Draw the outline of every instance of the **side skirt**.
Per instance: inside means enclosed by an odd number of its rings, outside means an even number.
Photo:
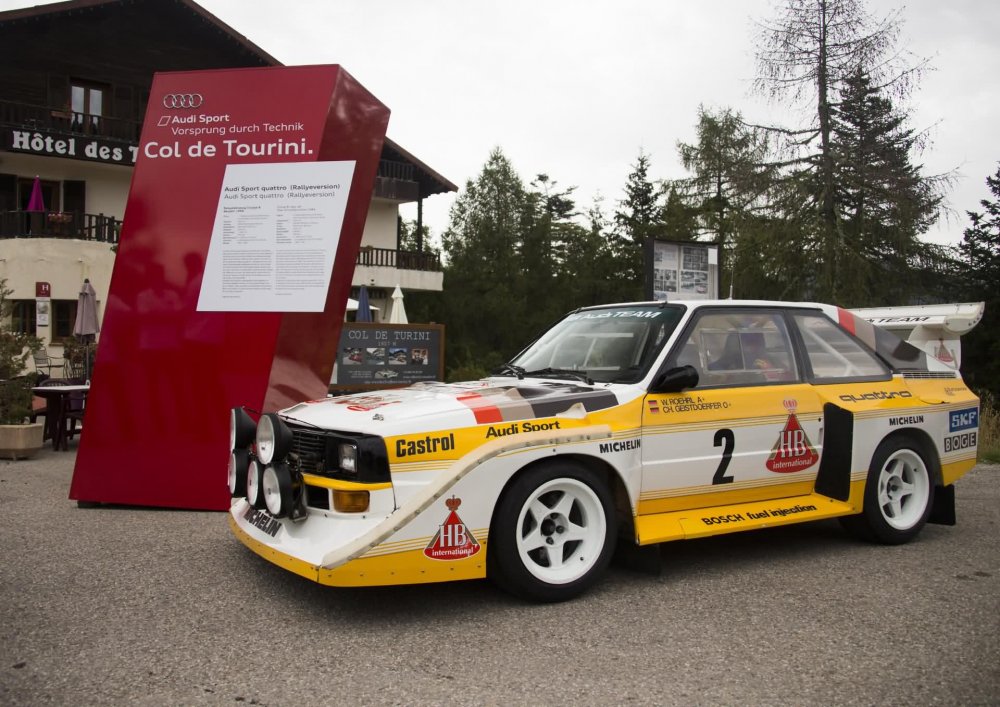
[[[638,516],[634,519],[636,532],[636,542],[641,545],[684,539],[688,539],[848,515],[858,512],[851,504],[833,499],[821,494],[813,493],[794,497]]]

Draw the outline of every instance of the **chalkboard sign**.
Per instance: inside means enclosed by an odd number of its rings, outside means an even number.
[[[437,324],[399,324],[345,323],[342,330],[335,365],[331,391],[338,391],[393,387],[399,387],[422,381],[442,381],[444,372],[444,326]]]

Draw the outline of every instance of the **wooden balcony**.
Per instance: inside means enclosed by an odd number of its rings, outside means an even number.
[[[433,272],[442,272],[442,266],[438,255],[430,253],[425,253],[376,248],[369,246],[362,246],[355,264],[361,266],[394,268],[401,270],[411,270]]]
[[[23,238],[27,237],[75,239],[118,244],[122,221],[103,214],[91,214],[76,212],[30,212],[17,210],[0,212],[0,238]]]
[[[95,138],[101,138],[137,147],[141,126],[138,121],[79,113],[64,109],[0,100],[0,125],[17,129],[70,136],[85,136]]]

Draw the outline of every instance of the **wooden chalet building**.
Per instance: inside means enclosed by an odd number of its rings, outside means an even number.
[[[89,278],[101,299],[107,293],[153,72],[276,66],[281,63],[191,0],[74,0],[0,12],[0,43],[5,57],[0,65],[0,278],[5,278],[14,302],[12,327],[45,338],[54,357],[61,354],[60,344],[71,337],[78,294],[84,279]],[[397,284],[405,290],[442,290],[442,274],[439,259],[431,253],[400,251],[398,205],[421,200],[458,188],[391,140],[386,139],[352,285],[369,285],[372,303],[388,313],[389,295]],[[36,177],[40,183],[44,208],[28,210]]]

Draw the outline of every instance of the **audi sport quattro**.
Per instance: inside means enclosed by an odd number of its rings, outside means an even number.
[[[851,532],[870,541],[895,545],[913,539],[927,522],[954,523],[954,482],[975,465],[980,403],[953,368],[842,309],[829,305],[720,301],[620,304],[574,310],[488,379],[457,384],[423,383],[400,389],[312,401],[257,416],[240,407],[231,411],[229,486],[233,499],[229,521],[235,535],[261,557],[319,583],[336,586],[387,585],[490,577],[504,589],[531,600],[558,601],[578,595],[601,577],[618,542],[639,546],[835,517]]]

